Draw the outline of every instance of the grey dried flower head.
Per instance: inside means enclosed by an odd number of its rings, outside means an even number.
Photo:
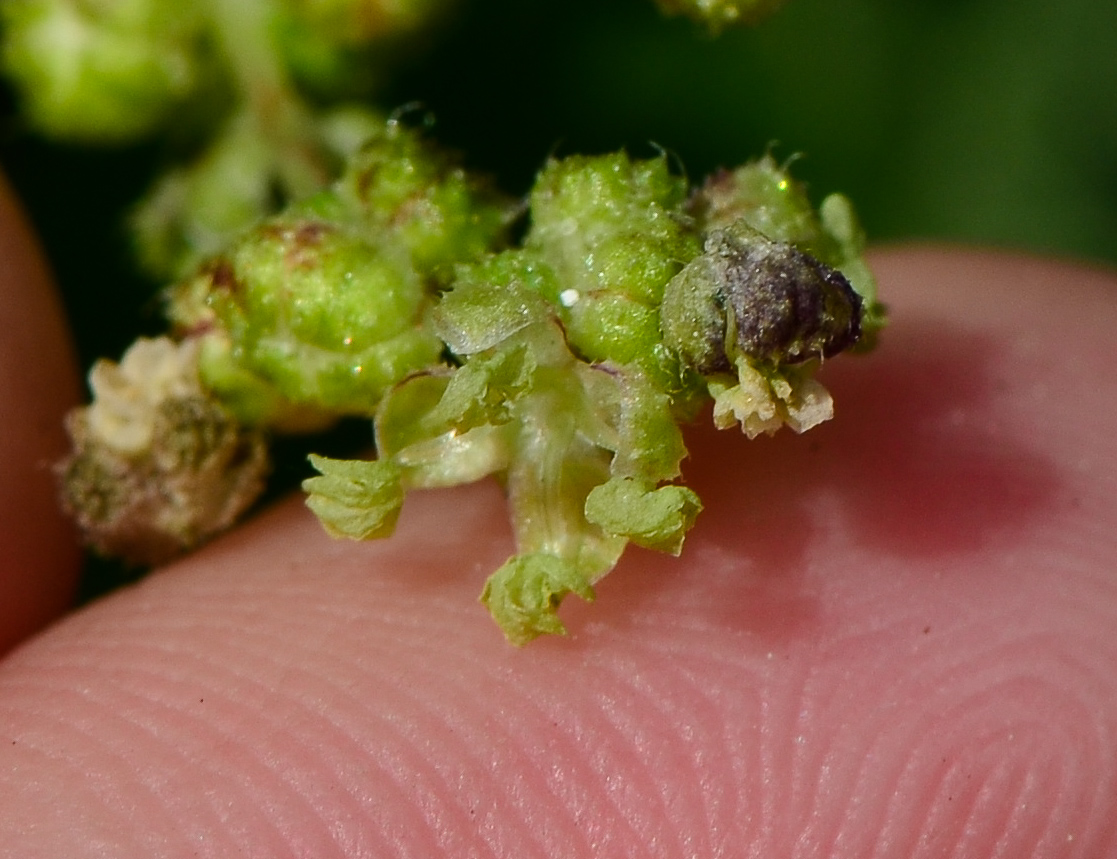
[[[728,371],[740,355],[768,365],[798,364],[811,359],[829,358],[855,344],[861,335],[862,299],[842,274],[791,244],[772,241],[741,223],[730,229],[713,231],[706,240],[704,252],[689,263],[667,286],[661,311],[661,321],[666,342],[678,351],[688,364],[703,374]]]
[[[268,467],[267,449],[262,434],[242,428],[223,407],[202,391],[197,379],[197,343],[176,344],[166,338],[138,341],[119,363],[99,361],[90,376],[95,398],[90,406],[73,411],[66,422],[73,444],[72,454],[59,466],[63,500],[84,533],[88,543],[104,554],[118,555],[135,564],[159,564],[227,528],[260,495]]]

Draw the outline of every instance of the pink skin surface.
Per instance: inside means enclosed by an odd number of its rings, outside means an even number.
[[[44,261],[4,179],[0,175],[0,428],[0,655],[64,611],[71,602],[79,566],[79,555],[75,534],[58,509],[51,465],[66,451],[67,443],[61,420],[66,411],[81,399],[74,353]]]
[[[823,374],[838,403],[835,421],[810,433],[747,442],[739,433],[694,429],[686,474],[707,505],[679,560],[631,549],[590,606],[573,601],[562,609],[571,635],[512,649],[475,601],[485,576],[512,551],[501,494],[494,482],[410,497],[394,538],[370,545],[331,541],[294,498],[185,560],[68,618],[10,655],[0,671],[0,854],[24,857],[665,857],[1083,857],[1117,857],[1117,423],[1117,278],[1107,272],[999,255],[909,247],[872,257],[894,319],[875,354],[832,361]]]

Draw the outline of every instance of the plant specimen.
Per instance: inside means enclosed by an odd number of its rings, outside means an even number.
[[[6,61],[39,95],[65,86],[93,88],[105,105],[70,114],[68,90],[29,108],[44,127],[99,137],[138,133],[182,115],[212,132],[197,161],[162,180],[137,215],[138,246],[150,269],[167,278],[168,336],[137,342],[118,363],[101,361],[90,374],[95,400],[69,417],[73,451],[61,468],[64,498],[94,547],[146,564],[166,560],[229,526],[254,501],[264,484],[270,436],[319,431],[348,415],[373,421],[374,459],[310,458],[319,475],[304,482],[310,507],[333,535],[365,540],[390,535],[408,490],[455,485],[495,474],[506,489],[517,551],[486,583],[481,599],[512,643],[564,630],[556,610],[569,593],[591,600],[594,584],[612,569],[628,543],[677,554],[702,505],[680,480],[684,425],[712,403],[713,421],[751,437],[787,426],[800,433],[831,417],[833,403],[813,374],[826,358],[871,344],[884,319],[873,279],[862,259],[864,239],[848,199],[832,194],[815,210],[801,185],[770,154],[690,188],[664,155],[640,160],[625,153],[548,159],[525,198],[506,197],[431,141],[423,129],[351,104],[311,109],[308,90],[342,90],[365,47],[404,34],[438,11],[439,2],[244,0],[179,8],[157,0],[11,0]],[[663,8],[704,19],[712,29],[760,16],[778,2],[663,2]],[[88,26],[74,79],[60,72],[57,42],[65,14]],[[206,121],[186,105],[218,92],[224,108]],[[310,28],[310,45],[283,37],[290,27]]]

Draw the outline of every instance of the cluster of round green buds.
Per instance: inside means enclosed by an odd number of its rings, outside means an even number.
[[[202,341],[201,372],[204,383],[242,422],[285,430],[313,428],[339,414],[372,415],[385,390],[409,373],[438,363],[444,345],[424,321],[439,277],[456,263],[466,261],[497,245],[509,220],[510,205],[456,166],[449,156],[428,144],[418,133],[391,122],[355,156],[352,168],[339,183],[257,226],[171,292],[170,315],[182,333]]]
[[[132,394],[135,359],[95,373],[96,404],[72,422],[71,501],[96,544],[111,549],[128,528],[98,529],[112,474],[129,488],[132,468],[158,492],[209,499],[239,492],[237,485],[198,486],[193,480],[229,449],[216,443],[179,444],[177,439],[245,439],[261,428],[289,431],[318,427],[345,413],[372,417],[378,456],[370,462],[312,458],[321,475],[307,480],[308,504],[331,534],[362,540],[390,535],[408,491],[499,476],[508,495],[517,550],[487,581],[481,598],[511,642],[564,630],[556,611],[570,593],[592,600],[594,584],[612,569],[628,543],[677,554],[702,505],[696,493],[679,482],[686,450],[680,426],[708,396],[719,427],[738,422],[749,437],[787,425],[800,432],[831,416],[831,401],[812,375],[820,362],[858,343],[875,300],[871,278],[860,264],[860,233],[845,198],[832,197],[817,214],[798,185],[768,158],[720,175],[690,196],[663,156],[639,161],[623,153],[549,161],[529,195],[531,223],[519,247],[503,247],[505,228],[518,207],[492,193],[412,130],[390,121],[358,152],[338,183],[257,226],[171,291],[170,312],[182,343],[159,347],[187,369],[190,385]],[[175,521],[141,531],[149,536],[210,533]],[[115,460],[100,452],[133,437],[137,454]],[[155,404],[136,411],[124,405],[145,398]],[[138,515],[129,509],[121,521],[132,527]],[[182,375],[150,370],[153,380]]]
[[[427,300],[422,281],[403,252],[374,243],[348,225],[289,214],[268,221],[252,231],[183,286],[174,305],[175,319],[204,344],[201,371],[206,385],[245,423],[292,429],[314,414],[370,414],[386,388],[408,373],[438,361],[442,343],[421,324]]]
[[[177,344],[166,338],[136,341],[119,364],[100,360],[89,375],[94,397],[92,405],[72,412],[66,424],[73,444],[71,455],[59,466],[64,500],[91,545],[103,553],[117,555],[137,564],[158,564],[228,527],[260,495],[268,467],[267,447],[260,433],[245,429],[203,390],[197,375],[197,343]]]
[[[658,313],[666,284],[701,247],[700,237],[692,230],[682,209],[688,191],[685,179],[671,173],[666,156],[638,161],[621,152],[597,157],[574,156],[549,162],[539,174],[530,196],[532,225],[523,245],[553,272],[548,298],[558,310],[575,353],[587,361],[638,364],[649,372],[670,376],[671,357],[662,348]]]
[[[786,0],[656,0],[661,9],[669,14],[681,14],[707,26],[715,34],[728,26],[757,24],[780,7]]]
[[[529,196],[531,224],[522,245],[456,268],[454,280],[432,310],[431,325],[455,360],[452,367],[410,376],[386,392],[375,417],[378,458],[370,462],[313,460],[322,475],[305,482],[309,504],[332,534],[360,539],[390,534],[408,489],[461,483],[497,472],[509,497],[517,551],[487,582],[481,598],[511,642],[522,644],[541,634],[563,632],[556,610],[568,594],[593,599],[593,585],[613,567],[628,542],[676,554],[702,505],[695,492],[677,482],[685,449],[679,425],[703,394],[712,397],[718,426],[739,422],[749,436],[785,425],[801,431],[831,416],[830,397],[812,375],[818,363],[858,342],[863,322],[863,296],[836,270],[800,245],[809,241],[835,259],[857,253],[847,236],[822,223],[798,188],[767,159],[724,175],[688,199],[684,181],[670,172],[665,157],[641,161],[619,153],[548,161]],[[752,223],[762,224],[779,238],[762,234]],[[748,196],[755,186],[772,193]]]
[[[51,135],[103,142],[133,139],[160,125],[195,88],[204,72],[198,67],[205,49],[200,38],[203,26],[202,11],[198,4],[149,0],[108,0],[92,3],[63,0],[5,0],[0,6],[0,22],[5,32],[2,65],[25,96],[27,112],[34,124]]]
[[[415,271],[441,285],[451,280],[456,264],[473,260],[500,245],[517,209],[513,202],[464,169],[452,154],[431,144],[420,131],[408,127],[396,118],[381,124],[349,160],[347,169],[330,193],[347,216],[357,220],[365,232],[406,248]]]
[[[353,105],[347,109],[311,107],[367,97],[373,65],[367,56],[373,46],[416,30],[446,7],[448,0],[236,0],[201,4],[169,0],[4,0],[0,5],[0,25],[5,30],[0,62],[13,81],[31,122],[52,136],[103,143],[128,142],[168,128],[177,129],[176,146],[189,145],[188,161],[164,177],[141,204],[133,220],[136,247],[143,267],[160,282],[180,277],[256,221],[316,191],[337,176],[356,136],[371,133],[368,115]]]

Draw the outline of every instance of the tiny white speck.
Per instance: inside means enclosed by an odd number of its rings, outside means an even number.
[[[580,298],[580,294],[577,289],[570,288],[560,292],[559,299],[563,306],[570,307],[574,305]]]

